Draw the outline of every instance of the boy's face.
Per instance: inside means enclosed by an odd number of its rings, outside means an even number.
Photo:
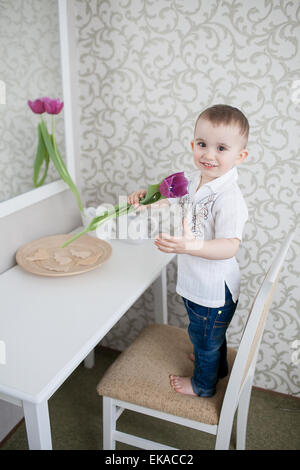
[[[201,169],[201,174],[205,181],[207,182],[221,176],[226,173],[235,166],[243,162],[248,155],[248,151],[244,147],[245,143],[244,138],[239,133],[239,127],[236,125],[222,125],[214,126],[209,120],[200,118],[196,124],[194,140],[191,144],[193,150],[194,162],[197,168]]]

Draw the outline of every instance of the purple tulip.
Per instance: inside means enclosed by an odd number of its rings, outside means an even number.
[[[45,110],[48,114],[59,114],[64,105],[65,104],[58,99],[53,99],[46,97],[43,99]]]
[[[42,97],[44,98],[39,98],[32,102],[32,101],[28,100],[28,104],[32,111],[37,114],[41,114],[45,112],[49,114],[59,114],[64,105],[65,104],[58,99],[52,99],[48,97]]]
[[[33,112],[37,114],[43,114],[45,111],[44,99],[42,98],[40,98],[33,101],[28,100],[28,105]]]
[[[175,198],[183,196],[188,193],[187,192],[188,180],[184,176],[184,172],[179,172],[169,176],[164,179],[160,185],[159,189],[161,194],[167,198]]]

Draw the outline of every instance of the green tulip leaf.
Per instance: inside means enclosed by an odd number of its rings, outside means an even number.
[[[58,150],[57,151],[54,135],[49,135],[47,128],[43,120],[40,124],[41,131],[44,143],[48,153],[56,168],[58,172],[61,177],[71,189],[77,200],[78,205],[80,209],[81,213],[83,213],[83,207],[80,196],[76,187],[66,167]]]
[[[34,164],[33,183],[35,188],[42,186],[46,178],[48,170],[49,164],[49,155],[43,139],[42,132],[39,123],[38,128],[38,144],[37,151],[35,159]],[[44,173],[39,182],[38,180],[39,176],[42,166],[45,161],[45,166]]]
[[[158,184],[152,185],[148,185],[146,194],[139,202],[140,204],[145,205],[151,204],[165,198],[159,191],[160,183]]]

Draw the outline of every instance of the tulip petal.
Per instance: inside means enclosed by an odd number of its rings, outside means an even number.
[[[45,108],[44,103],[42,99],[37,99],[34,101],[29,100],[27,101],[28,105],[33,112],[37,114],[42,114],[45,112]]]
[[[52,99],[48,97],[44,97],[43,100],[45,108],[45,111],[49,114],[59,114],[61,110],[63,107],[64,103],[62,101],[61,103],[59,99]]]
[[[177,172],[165,178],[162,182],[159,188],[161,193],[166,197],[169,198],[173,198],[180,197],[186,194],[187,193],[187,189],[188,181],[184,176],[184,172]]]

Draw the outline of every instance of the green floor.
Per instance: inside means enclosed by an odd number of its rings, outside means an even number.
[[[52,434],[53,449],[78,450],[94,450],[102,448],[102,426],[101,421],[102,409],[102,401],[96,392],[96,385],[105,370],[113,360],[117,357],[118,353],[104,348],[96,348],[96,366],[92,369],[87,369],[81,364],[65,382],[49,401],[49,406]],[[247,445],[247,450],[300,450],[300,400],[263,391],[253,389],[248,420]],[[122,414],[118,422],[118,429],[125,431],[184,450],[214,449],[215,437],[204,433],[135,413],[127,411]],[[24,420],[14,433],[1,445],[1,450],[19,450],[28,449]],[[118,443],[116,449],[134,449],[131,447]],[[234,449],[235,435],[235,426],[232,435],[231,449]]]

